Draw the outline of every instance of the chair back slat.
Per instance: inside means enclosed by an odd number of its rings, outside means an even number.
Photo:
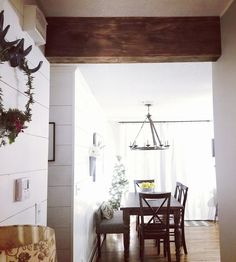
[[[177,200],[177,201],[181,203],[184,207],[185,208],[187,197],[188,191],[188,187],[183,184],[179,182],[176,182],[176,186],[174,196]]]

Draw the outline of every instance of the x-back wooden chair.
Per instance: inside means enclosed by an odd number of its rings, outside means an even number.
[[[141,191],[140,184],[144,182],[154,183],[155,181],[155,179],[140,179],[136,180],[137,179],[133,180],[134,184],[134,192],[137,193]],[[139,224],[140,221],[138,220],[140,220],[138,214],[136,217],[136,230],[138,230]]]
[[[169,231],[170,209],[170,205],[171,193],[150,193],[152,194],[144,193],[139,193],[140,211],[140,215],[141,221],[139,226],[140,248],[140,257],[143,262],[144,256],[144,245],[145,239],[153,239],[159,242],[162,241],[164,242],[165,250],[167,254],[168,262],[171,262],[170,246],[169,237]],[[144,219],[148,216],[148,220]]]
[[[182,245],[183,245],[184,253],[187,254],[187,249],[185,237],[184,216],[185,218],[185,208],[187,199],[188,191],[188,187],[185,185],[179,182],[176,182],[176,186],[174,196],[183,206],[184,207],[181,213],[180,225],[179,225],[181,229]],[[172,219],[170,223],[170,228],[173,229],[175,228],[175,225]],[[172,231],[171,233],[173,235],[174,235]]]

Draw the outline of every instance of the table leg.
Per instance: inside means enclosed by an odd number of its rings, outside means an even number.
[[[180,262],[180,256],[181,240],[181,233],[179,225],[180,225],[180,211],[176,211],[174,214],[175,231],[175,239],[176,255],[176,261],[179,262]]]
[[[129,256],[129,252],[130,236],[130,215],[128,211],[127,210],[123,210],[123,219],[124,223],[127,227],[127,234],[124,235],[124,253],[125,261],[128,261]]]

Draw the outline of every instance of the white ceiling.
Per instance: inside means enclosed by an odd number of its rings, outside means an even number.
[[[146,109],[143,105],[143,101],[150,101],[154,103],[151,111],[154,120],[183,120],[212,119],[212,63],[157,63],[155,64],[82,64],[78,66],[80,70],[98,101],[103,108],[110,119],[119,121],[134,120],[141,120],[145,117]]]
[[[101,16],[221,16],[225,11],[233,0],[65,0],[38,0],[46,16],[73,16],[75,17],[80,16],[84,17]]]
[[[110,119],[119,121],[126,120],[142,120],[146,114],[146,110],[142,104],[142,101],[152,101],[155,105],[150,109],[154,120],[177,120],[212,119],[212,94],[211,63],[163,63],[161,64],[105,64],[101,65],[93,64],[84,64],[79,66],[81,71],[89,85],[92,91]],[[231,0],[118,0],[56,0],[38,0],[39,3],[46,16],[79,16],[83,17],[104,16],[221,16],[233,1]],[[36,1],[34,0],[24,0],[27,1]]]

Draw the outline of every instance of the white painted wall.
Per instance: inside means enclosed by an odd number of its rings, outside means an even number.
[[[114,146],[111,128],[106,119],[104,114],[78,68],[76,72],[75,101],[75,137],[74,160],[74,245],[74,261],[90,261],[93,253],[96,242],[96,237],[94,227],[94,212],[106,197],[106,194],[109,188],[112,171],[112,167],[114,162]],[[101,151],[101,155],[96,158],[96,179],[94,182],[92,177],[89,173],[89,152],[93,142],[93,133],[96,132],[101,136],[105,146]]]
[[[21,224],[34,224],[36,223],[46,225],[47,207],[47,183],[48,163],[47,159],[48,149],[48,126],[49,104],[49,64],[38,47],[34,46],[34,43],[27,33],[22,31],[23,11],[23,5],[21,1],[12,1],[17,5],[13,5],[8,1],[0,0],[0,9],[4,11],[4,27],[10,23],[10,29],[7,38],[9,41],[21,38],[25,38],[25,48],[33,44],[33,49],[27,57],[30,67],[35,67],[41,59],[43,64],[40,70],[33,75],[34,79],[33,84],[35,93],[34,98],[35,102],[32,108],[32,119],[24,133],[20,133],[14,144],[0,147],[0,204],[1,208],[0,217],[0,225]],[[19,69],[10,67],[8,63],[0,64],[0,85],[3,91],[4,99],[3,103],[6,108],[11,107],[16,107],[23,110],[25,105],[26,97],[20,93],[26,91],[24,74]],[[26,177],[30,178],[30,198],[22,202],[14,202],[14,187],[15,179]],[[39,210],[39,214],[36,218],[36,204],[38,204]]]
[[[92,258],[96,243],[94,216],[94,211],[105,197],[108,190],[113,164],[114,158],[112,131],[99,105],[95,99],[83,77],[79,70],[74,65],[51,65],[50,121],[56,122],[56,161],[49,163],[49,180],[48,203],[48,225],[52,226],[56,231],[57,243],[57,250],[59,262],[64,261],[68,262],[72,260],[78,262],[88,262]],[[101,152],[101,156],[97,158],[97,174],[95,182],[89,173],[89,150],[93,143],[93,132],[99,133],[103,138],[105,145]]]
[[[58,261],[71,261],[72,257],[72,230],[73,194],[73,145],[74,141],[73,134],[73,119],[74,97],[75,75],[76,66],[62,65],[52,65],[51,68],[50,103],[50,121],[55,123],[56,127],[55,162],[49,162],[48,195],[48,225],[54,228],[56,233]]]
[[[232,262],[236,261],[236,230],[235,226],[236,216],[236,210],[235,206],[236,198],[235,190],[236,180],[236,167],[235,163],[236,149],[236,140],[235,136],[236,132],[236,78],[236,36],[235,32],[236,24],[236,2],[234,2],[221,20],[222,40],[222,55],[218,62],[213,64],[213,94],[215,135],[216,151],[216,167],[219,208],[220,236],[221,256],[221,262]]]

